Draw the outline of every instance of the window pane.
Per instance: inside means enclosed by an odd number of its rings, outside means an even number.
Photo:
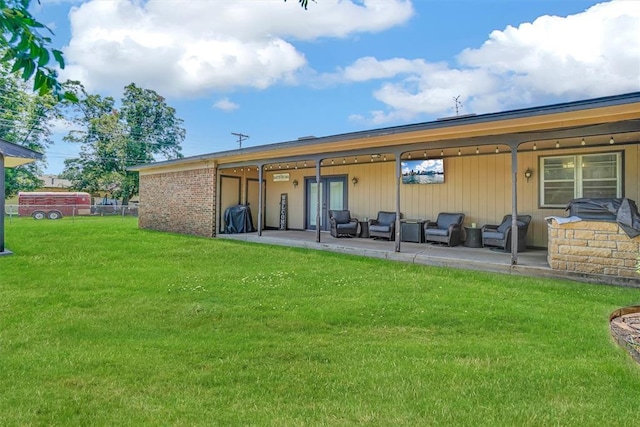
[[[573,182],[551,182],[549,183],[545,183],[544,192],[544,205],[564,205],[574,198],[574,186]]]
[[[344,198],[343,194],[343,190],[344,182],[342,181],[331,181],[329,184],[330,197],[329,203],[330,209],[336,210],[340,210],[344,209],[343,204]]]
[[[569,157],[564,157],[544,158],[544,180],[574,180],[575,161],[573,156]]]
[[[309,225],[315,227],[316,223],[317,208],[318,206],[317,202],[318,190],[318,184],[314,182],[310,183],[309,200],[310,204],[309,211]],[[322,182],[320,185],[320,192],[322,192]],[[321,216],[321,223],[322,221],[322,214]]]
[[[542,196],[544,205],[551,205],[562,206],[575,197],[575,156],[563,156],[557,157],[543,158],[543,183]]]
[[[614,180],[609,180],[597,181],[591,180],[593,181],[587,181],[583,183],[583,197],[588,197],[592,198],[601,197],[617,197],[617,182]]]
[[[617,158],[616,154],[603,154],[599,155],[582,156],[582,169],[583,179],[617,179]]]

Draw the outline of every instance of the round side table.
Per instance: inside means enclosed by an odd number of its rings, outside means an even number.
[[[466,235],[466,240],[465,238],[464,246],[474,248],[479,248],[483,247],[482,240],[482,228],[464,227]]]

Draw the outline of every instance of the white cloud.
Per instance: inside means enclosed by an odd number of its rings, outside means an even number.
[[[357,82],[395,77],[396,75],[427,72],[437,65],[430,65],[422,59],[411,60],[402,58],[396,58],[380,61],[373,57],[364,57],[355,61],[353,64],[346,67],[333,74],[325,74],[322,78],[329,82],[334,81],[341,81]]]
[[[459,61],[464,66],[483,69],[501,77],[502,81],[509,82],[524,93],[530,92],[559,96],[598,96],[639,89],[640,85],[640,37],[637,32],[640,27],[640,6],[637,2],[625,0],[599,4],[582,13],[563,18],[554,16],[543,16],[530,23],[522,24],[518,28],[508,27],[503,31],[493,31],[489,39],[478,49],[467,49],[460,54]]]
[[[533,22],[492,32],[488,40],[478,49],[467,49],[459,54],[457,66],[428,62],[422,59],[411,60],[400,58],[381,60],[369,57],[359,59],[349,66],[322,77],[325,82],[359,82],[376,79],[386,79],[374,93],[374,97],[388,107],[386,111],[371,111],[369,121],[378,124],[402,119],[409,120],[420,115],[446,115],[454,113],[454,97],[460,96],[463,105],[461,113],[483,113],[518,107],[546,99],[573,99],[609,95],[640,90],[640,4],[636,1],[619,0],[593,6],[585,12],[565,17],[543,16]]]
[[[64,52],[68,64],[61,77],[81,80],[89,90],[118,91],[132,81],[170,96],[199,96],[211,90],[227,90],[239,87],[265,88],[277,83],[294,81],[295,74],[306,66],[306,57],[292,44],[292,40],[311,40],[323,37],[344,37],[361,32],[378,32],[404,22],[412,16],[413,8],[409,0],[323,0],[312,4],[314,11],[304,11],[296,1],[191,1],[177,2],[162,0],[137,1],[133,0],[118,0],[108,1],[92,0],[70,10],[72,37]]]
[[[233,102],[227,98],[223,98],[216,102],[213,106],[214,108],[229,112],[235,110],[239,108],[239,105]]]

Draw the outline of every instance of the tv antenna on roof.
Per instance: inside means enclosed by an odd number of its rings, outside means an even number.
[[[453,98],[455,105],[455,111],[457,117],[459,114],[459,110],[462,106],[463,105],[461,101],[459,99],[461,95],[457,95],[459,96],[453,97]]]
[[[238,137],[238,140],[239,148],[242,148],[242,141],[243,141],[249,138],[249,136],[241,133],[235,133],[233,132],[230,134],[234,135]]]

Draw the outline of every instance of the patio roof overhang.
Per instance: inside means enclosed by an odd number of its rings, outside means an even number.
[[[4,166],[8,168],[12,168],[33,162],[37,160],[41,160],[43,155],[42,154],[21,146],[0,139],[0,154],[4,159]]]
[[[12,168],[42,159],[42,154],[21,146],[0,139],[0,212],[4,217],[5,207],[5,168]],[[4,221],[0,221],[0,255],[5,255],[11,253],[5,248],[4,239]]]
[[[202,155],[131,167],[130,170],[146,173],[160,172],[166,169],[181,168],[210,164],[232,166],[288,161],[358,155],[386,150],[392,153],[400,153],[413,150],[502,144],[512,146],[522,145],[521,149],[527,149],[526,143],[538,142],[538,148],[544,148],[545,141],[551,146],[558,139],[567,139],[567,145],[580,145],[581,138],[602,136],[601,145],[608,143],[610,136],[615,133],[617,143],[627,143],[640,141],[640,92],[576,102],[497,113],[446,118],[430,122],[320,137],[301,138],[297,140]]]

